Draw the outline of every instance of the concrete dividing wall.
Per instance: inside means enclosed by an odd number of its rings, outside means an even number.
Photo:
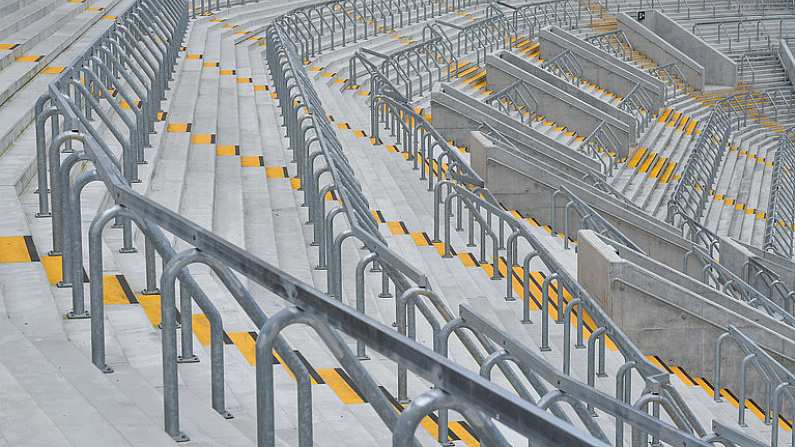
[[[550,84],[594,108],[600,112],[625,123],[632,128],[637,134],[637,122],[632,115],[612,104],[597,98],[578,87],[553,74],[537,65],[530,62],[525,58],[520,57],[513,53],[503,50],[494,53],[495,56],[540,79]]]
[[[795,58],[791,50],[787,44],[785,40],[779,40],[778,55],[787,74],[788,79],[791,83],[795,84]]]
[[[486,123],[510,138],[523,148],[561,169],[582,175],[593,172],[601,176],[601,164],[597,161],[503,114],[481,102],[448,86],[443,86],[442,91],[431,93],[431,111],[436,129],[446,137],[467,144],[471,130],[479,129],[482,123]]]
[[[615,149],[620,159],[628,156],[630,148],[634,143],[637,136],[635,126],[630,126],[625,122],[604,114],[594,107],[538,77],[523,70],[502,59],[489,55],[486,59],[486,69],[488,73],[490,88],[497,91],[508,86],[517,80],[525,81],[525,86],[538,103],[537,112],[550,120],[562,125],[584,137],[589,136],[603,120],[613,129],[619,143]]]
[[[691,375],[707,377],[711,382],[714,372],[716,339],[732,324],[762,346],[788,369],[795,368],[795,329],[777,322],[751,308],[728,297],[706,295],[703,286],[684,275],[679,275],[662,265],[645,261],[645,267],[636,263],[641,261],[639,255],[634,255],[627,249],[610,247],[593,232],[581,230],[578,240],[578,281],[601,305],[611,318],[639,347],[644,353],[658,355],[667,362],[684,367]],[[739,365],[745,354],[732,342],[726,342],[722,351],[721,385],[739,394]],[[764,386],[758,375],[752,372],[748,376],[749,397],[758,402],[764,402]]]
[[[704,67],[658,35],[648,27],[647,21],[653,21],[654,14],[649,14],[644,22],[638,22],[635,18],[626,13],[620,13],[616,15],[619,29],[623,31],[633,48],[645,54],[660,66],[664,66],[671,63],[676,63],[683,73],[686,81],[690,86],[699,90],[704,89],[706,79]]]
[[[705,69],[705,85],[712,85],[736,87],[737,83],[737,63],[720,51],[714,48],[692,33],[687,29],[658,10],[647,12],[644,25],[662,39],[689,57]]]
[[[624,96],[638,83],[653,92],[656,100],[655,108],[663,107],[665,100],[665,86],[663,82],[647,73],[603,51],[556,26],[552,26],[546,29],[542,29],[539,34],[539,39],[542,57],[545,59],[549,59],[568,49],[576,56],[583,70],[583,77],[611,91],[620,96]]]
[[[561,187],[565,186],[633,241],[646,253],[663,264],[676,266],[681,268],[685,254],[690,250],[690,244],[680,236],[676,229],[663,222],[624,207],[613,198],[581,182],[581,177],[567,175],[545,161],[532,155],[516,154],[492,144],[490,140],[479,136],[480,132],[472,132],[469,145],[473,167],[484,180],[495,197],[508,208],[515,209],[538,220],[544,224],[552,224],[554,215],[554,231],[566,232],[573,239],[582,225],[575,212],[571,212],[568,230],[564,227],[566,202],[560,198],[553,204],[553,193]],[[701,272],[695,263],[689,263],[690,274],[697,275]]]

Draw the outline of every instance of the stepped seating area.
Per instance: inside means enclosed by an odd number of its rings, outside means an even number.
[[[776,56],[757,52],[757,78],[729,90],[699,92],[685,87],[683,79],[645,79],[659,66],[637,50],[625,57],[588,45],[597,60],[630,74],[619,84],[599,75],[579,55],[555,59],[539,31],[558,26],[578,40],[616,28],[610,12],[638,9],[639,4],[559,1],[561,9],[530,25],[511,22],[513,6],[468,0],[399,2],[234,1],[223,7],[173,0],[0,1],[0,347],[0,445],[347,445],[552,445],[792,445],[792,409],[773,405],[759,389],[793,381],[788,344],[770,346],[768,335],[790,334],[790,257],[765,255],[771,202],[780,207],[772,222],[788,219],[787,197],[773,187],[792,165],[779,140],[791,122],[787,96],[762,96],[764,90],[791,85]],[[731,301],[714,330],[684,349],[714,352],[717,330],[740,345],[723,365],[732,371],[749,362],[779,379],[753,374],[747,391],[711,367],[645,347],[592,286],[594,272],[582,263],[600,243],[616,256],[658,262],[683,279],[675,287]],[[710,195],[696,228],[669,218],[669,203],[693,176],[685,173],[704,146],[719,101],[746,112],[742,124],[732,124],[711,185],[695,184]],[[658,7],[681,22],[754,13],[755,2],[712,2],[687,11],[667,0]],[[759,272],[750,291],[751,267],[732,275],[730,243],[720,241],[720,256],[698,258],[704,234],[746,243]],[[554,101],[537,101],[530,85],[502,79],[501,63],[550,85]],[[644,224],[666,241],[656,251],[627,228]],[[637,78],[658,89],[660,104],[625,87]],[[765,14],[791,14],[788,3],[765,2]],[[589,18],[576,21],[559,12],[580,6]],[[626,124],[629,145],[614,136]],[[595,120],[585,132],[578,117]],[[737,314],[751,323],[736,330]]]

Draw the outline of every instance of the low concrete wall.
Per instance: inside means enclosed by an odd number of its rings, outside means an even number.
[[[795,58],[791,50],[787,44],[785,40],[779,40],[778,55],[787,74],[787,76],[791,83],[795,84]]]
[[[640,23],[632,16],[626,13],[620,13],[616,15],[619,29],[623,31],[633,48],[638,50],[648,56],[660,66],[675,63],[682,71],[686,78],[687,83],[692,87],[700,90],[704,89],[706,79],[704,67],[658,35],[651,29],[644,25],[649,18]]]
[[[674,47],[678,49],[704,68],[705,72],[705,84],[736,87],[737,83],[737,64],[733,60],[692,33],[687,29],[658,10],[647,12],[645,26]]]
[[[762,346],[787,368],[792,369],[795,365],[795,329],[777,322],[747,306],[726,297],[714,302],[711,295],[704,296],[704,287],[690,278],[647,260],[645,268],[632,261],[639,261],[639,255],[632,255],[628,249],[616,249],[603,241],[593,232],[581,231],[578,238],[578,281],[599,302],[610,317],[645,353],[658,355],[667,362],[682,366],[692,375],[713,378],[716,340],[732,324]],[[737,395],[739,391],[739,365],[745,354],[733,342],[727,342],[721,354],[722,364],[721,385],[730,389]],[[748,377],[749,396],[758,402],[764,402],[764,385],[755,373],[750,373]]]
[[[583,69],[583,77],[611,91],[620,96],[624,96],[638,83],[653,92],[656,100],[655,108],[663,107],[665,100],[665,86],[663,82],[647,73],[593,46],[556,26],[552,26],[546,29],[542,29],[539,34],[541,52],[544,59],[549,59],[568,49],[578,57],[578,61]]]
[[[515,54],[504,50],[501,50],[493,54],[497,57],[538,78],[539,78],[574,97],[586,103],[600,112],[627,124],[637,132],[637,122],[632,115],[620,109],[611,103],[601,100],[561,78]]]
[[[541,133],[507,116],[500,113],[488,106],[448,86],[443,86],[441,91],[432,93],[431,98],[431,108],[435,128],[446,137],[465,143],[470,136],[469,131],[479,129],[482,123],[486,123],[507,136],[527,150],[537,154],[541,158],[563,170],[581,174],[596,173],[601,177],[601,167],[600,163]]]
[[[620,158],[627,158],[631,146],[633,146],[636,138],[635,126],[628,126],[627,123],[607,115],[595,108],[540,78],[521,69],[502,59],[489,55],[486,59],[486,68],[488,72],[490,88],[497,91],[508,86],[517,80],[526,81],[526,87],[538,102],[538,112],[547,118],[576,132],[583,137],[589,136],[603,120],[613,129],[619,141],[619,145],[615,149]]]
[[[519,155],[491,144],[490,140],[475,137],[470,140],[470,153],[473,161],[472,165],[498,200],[506,206],[538,219],[543,224],[552,224],[554,214],[555,231],[565,232],[573,239],[582,225],[575,213],[570,212],[569,228],[565,228],[565,202],[561,197],[553,204],[553,192],[565,186],[633,241],[648,255],[666,265],[673,265],[681,268],[685,254],[690,250],[690,244],[678,234],[677,230],[665,223],[625,207],[612,198],[582,182],[580,177],[566,175],[545,161],[532,155]],[[692,275],[698,275],[701,271],[695,263],[690,263],[689,268]]]

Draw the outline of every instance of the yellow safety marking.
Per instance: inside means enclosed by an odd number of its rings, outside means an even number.
[[[366,402],[363,399],[354,389],[351,385],[341,374],[341,370],[333,368],[321,368],[316,370],[322,378],[326,385],[328,385],[343,403],[348,404],[362,404]]]
[[[261,156],[241,156],[240,159],[241,167],[259,167],[264,166],[264,158]]]
[[[476,267],[480,266],[480,264],[472,253],[466,252],[458,253],[458,257],[463,265],[466,267]]]
[[[667,163],[668,159],[665,157],[658,157],[658,161],[657,161],[649,174],[650,177],[656,179],[661,171],[663,167]]]
[[[670,368],[674,373],[685,385],[690,386],[694,386],[696,385],[683,369],[677,366],[671,366]]]
[[[240,150],[238,145],[216,145],[216,156],[235,156],[240,154]]]
[[[235,81],[239,84],[249,84],[253,83],[253,78],[249,77],[238,77]]]
[[[367,136],[365,132],[362,130],[355,130],[351,133],[356,137],[362,138]]]
[[[42,55],[25,55],[15,58],[16,62],[36,62],[40,61],[43,57]]]
[[[191,131],[191,123],[169,123],[167,126],[167,132],[174,133],[185,133]]]
[[[292,189],[297,190],[299,190],[301,187],[301,179],[297,177],[295,177],[290,179]]]
[[[281,178],[288,178],[289,174],[286,167],[274,166],[269,166],[265,168],[266,178],[272,179]]]
[[[462,72],[460,72],[456,75],[459,77],[463,77],[468,75],[472,73],[477,70],[478,70],[479,67],[476,65],[472,65],[474,66],[471,66]]]
[[[202,68],[218,68],[220,64],[218,63],[220,62],[204,62],[202,66],[204,67]]]
[[[111,21],[115,21],[117,18],[117,16],[110,15],[106,15],[102,17],[102,19]]]
[[[311,72],[315,72],[315,73],[323,71],[324,67],[311,66],[307,68],[307,71]]]
[[[681,116],[682,114],[681,112],[677,111],[671,116],[671,117],[667,125],[667,127],[671,128],[676,126],[676,124]]]
[[[125,291],[116,275],[111,274],[107,274],[102,277],[103,285],[103,300],[104,304],[131,304]]]
[[[32,239],[28,236],[2,236],[0,239],[0,263],[24,263],[31,262],[34,260],[38,260],[38,255],[30,252],[29,246],[32,246]]]
[[[639,147],[634,153],[627,165],[630,168],[636,168],[640,162],[646,152],[647,149],[644,147]]]
[[[471,434],[469,430],[465,427],[458,421],[450,421],[448,425],[450,431],[456,434],[456,436],[468,446],[471,447],[475,447],[480,446],[479,441]]]
[[[61,256],[41,256],[41,262],[47,276],[48,282],[52,285],[59,283],[63,279],[62,266],[62,260]]]
[[[409,232],[405,225],[405,223],[401,221],[387,221],[386,224],[392,235],[402,235],[409,234]]]
[[[42,70],[43,75],[44,74],[58,74],[62,73],[65,69],[65,67],[63,66],[49,66]]]
[[[698,123],[698,121],[693,119],[691,119],[690,122],[685,131],[687,135],[692,135],[694,130]]]
[[[214,144],[216,140],[216,135],[212,133],[202,133],[200,134],[193,134],[191,137],[191,144]]]
[[[189,60],[200,60],[203,58],[203,54],[191,53],[190,53],[186,55],[186,59]]]
[[[12,50],[18,47],[20,45],[18,44],[4,43],[0,43],[0,50],[9,51],[7,50]]]
[[[664,184],[669,182],[672,175],[677,165],[677,163],[670,160],[669,160],[668,164],[660,180],[660,182]]]
[[[228,336],[241,354],[251,366],[256,365],[256,343],[255,341],[248,332],[229,332]]]
[[[351,128],[349,124],[346,122],[339,122],[341,123],[337,123],[337,128],[340,129],[349,129]]]
[[[161,321],[161,312],[160,295],[142,295],[138,297],[139,303],[153,326],[158,326]]]
[[[255,92],[260,91],[268,91],[269,89],[270,88],[266,85],[254,85],[254,90]]]
[[[432,244],[426,233],[422,232],[411,232],[410,234],[416,246],[428,246]]]
[[[224,76],[236,75],[236,70],[232,69],[220,69],[219,71],[219,75]]]
[[[684,131],[685,127],[687,124],[690,117],[686,115],[683,115],[681,120],[680,121],[678,127],[677,125],[677,130],[682,131]]]
[[[105,10],[105,8],[103,7],[89,7],[85,9],[85,12],[101,12]]]
[[[653,152],[649,152],[645,160],[641,166],[640,169],[641,172],[646,173],[651,165],[652,162],[656,159],[657,155],[657,154]]]
[[[202,346],[209,346],[211,337],[210,330],[210,325],[209,321],[206,316],[202,313],[203,314],[192,314],[192,327],[193,331],[197,338],[199,342]]]
[[[162,111],[158,111],[160,112],[157,112],[156,117],[157,121],[163,121],[165,120],[167,116],[167,112]]]
[[[672,111],[671,109],[666,108],[663,113],[658,120],[658,122],[662,123],[666,122],[668,118]]]

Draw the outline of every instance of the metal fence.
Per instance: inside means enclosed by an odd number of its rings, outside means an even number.
[[[786,133],[780,136],[773,162],[773,169],[767,207],[764,238],[764,249],[790,259],[793,254],[793,244],[795,228],[795,144]]]

